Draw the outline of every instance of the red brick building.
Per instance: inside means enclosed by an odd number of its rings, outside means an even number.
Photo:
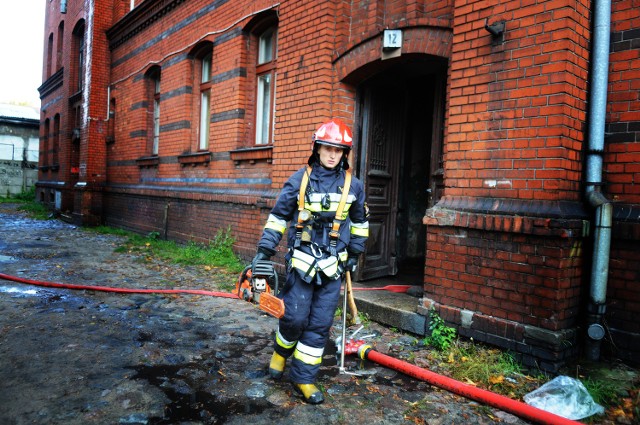
[[[39,199],[84,224],[107,224],[177,240],[210,241],[219,230],[231,229],[237,253],[247,260],[253,256],[261,228],[284,180],[307,160],[313,130],[328,117],[340,117],[353,127],[355,139],[353,170],[366,184],[371,213],[371,237],[357,277],[362,281],[402,273],[424,283],[424,296],[415,308],[424,315],[432,305],[463,335],[513,350],[526,362],[552,371],[582,351],[592,358],[604,353],[637,362],[640,349],[640,231],[640,9],[636,0],[600,1],[360,1],[53,0],[47,3],[44,81],[40,89],[42,100]]]

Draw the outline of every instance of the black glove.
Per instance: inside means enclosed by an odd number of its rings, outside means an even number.
[[[345,271],[354,272],[355,272],[357,267],[358,261],[358,256],[355,256],[349,255],[347,260],[345,264]]]
[[[257,253],[253,259],[251,265],[252,273],[255,268],[255,266],[258,261],[269,260],[273,254],[262,248],[258,248]]]

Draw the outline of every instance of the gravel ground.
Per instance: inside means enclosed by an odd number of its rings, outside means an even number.
[[[529,423],[517,417],[448,392],[378,365],[347,356],[345,367],[351,373],[339,373],[339,357],[333,342],[326,347],[319,383],[326,393],[326,402],[318,406],[306,405],[292,389],[286,372],[281,381],[273,381],[266,375],[276,321],[251,304],[238,300],[197,295],[120,294],[94,291],[49,288],[0,280],[0,423],[7,424],[435,424]],[[220,270],[167,264],[135,254],[113,252],[125,240],[117,236],[95,234],[59,220],[40,221],[28,218],[11,204],[0,204],[0,273],[40,281],[124,288],[182,288],[220,291],[220,285],[236,279]],[[359,335],[367,335],[378,352],[407,359],[417,340],[374,323],[367,323]],[[331,331],[336,338],[341,332],[339,318]]]

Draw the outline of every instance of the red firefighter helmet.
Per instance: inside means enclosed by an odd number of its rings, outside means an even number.
[[[351,131],[344,122],[336,118],[334,118],[322,124],[313,135],[312,138],[313,143],[312,148],[313,149],[316,143],[328,145],[342,148],[348,151],[352,148],[352,135]]]

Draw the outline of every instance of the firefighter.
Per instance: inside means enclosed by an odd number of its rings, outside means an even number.
[[[317,404],[324,402],[324,396],[315,384],[325,347],[338,303],[345,272],[355,270],[359,256],[364,250],[369,231],[368,214],[363,183],[350,174],[348,159],[352,146],[352,132],[340,119],[331,119],[320,126],[312,136],[312,152],[307,165],[291,175],[284,185],[275,205],[271,211],[259,242],[254,262],[271,258],[276,252],[276,248],[288,227],[286,263],[287,276],[282,295],[285,306],[285,315],[279,320],[269,371],[272,378],[279,379],[283,374],[287,358],[292,357],[289,374],[294,387],[308,403]]]

